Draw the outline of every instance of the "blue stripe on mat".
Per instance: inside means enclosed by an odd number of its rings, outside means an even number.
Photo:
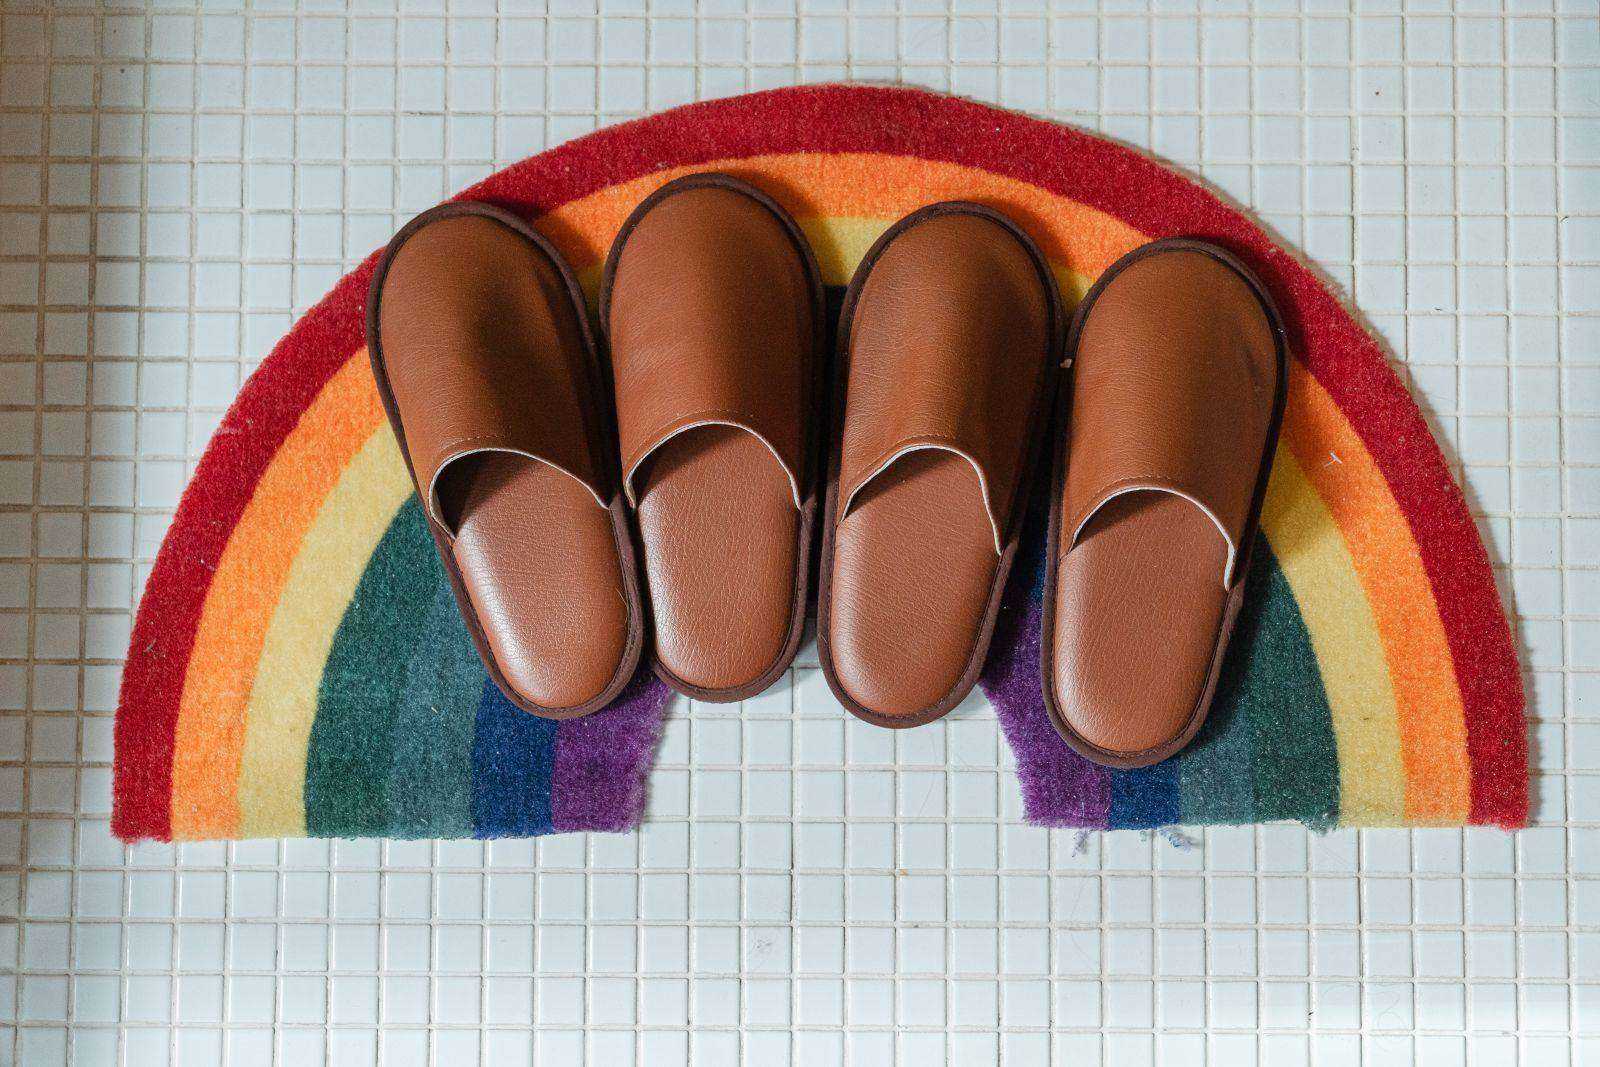
[[[472,753],[472,815],[474,836],[482,838],[537,835],[552,832],[551,792],[557,722],[530,714],[511,704],[490,679],[486,679],[477,710]]]
[[[1148,828],[1170,825],[1181,821],[1178,759],[1168,759],[1153,766],[1131,770],[1113,770],[1108,772],[1111,794],[1109,824],[1110,828]]]

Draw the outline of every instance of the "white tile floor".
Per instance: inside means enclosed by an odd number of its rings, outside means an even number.
[[[1600,313],[1600,31],[1595,0],[1447,3],[1170,1],[1152,15],[1123,0],[1046,7],[1028,0],[877,0],[853,12],[838,0],[561,0],[358,0],[93,7],[4,0],[0,38],[0,1063],[493,1063],[947,1063],[1528,1064],[1600,1063]],[[942,724],[894,736],[843,718],[813,669],[743,710],[681,709],[668,733],[643,833],[529,844],[305,842],[124,849],[107,836],[111,709],[136,594],[188,471],[242,379],[301,310],[409,215],[496,167],[615,119],[706,96],[843,76],[929,85],[1052,115],[1158,151],[1249,206],[1350,292],[1388,342],[1464,477],[1514,608],[1532,696],[1537,827],[1526,832],[1382,831],[1313,837],[1294,827],[1207,831],[1183,847],[1131,833],[1078,837],[1026,829],[991,711],[975,705]]]

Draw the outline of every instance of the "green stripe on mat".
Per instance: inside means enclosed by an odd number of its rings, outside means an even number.
[[[372,836],[386,834],[390,827],[387,798],[395,710],[404,691],[411,654],[422,635],[428,613],[418,608],[432,603],[437,569],[435,548],[424,527],[421,510],[413,498],[399,509],[368,563],[338,629],[318,688],[318,705],[307,756],[305,792],[307,834],[314,836]]]
[[[1192,823],[1248,823],[1255,819],[1255,794],[1253,777],[1248,771],[1254,758],[1254,732],[1248,709],[1244,705],[1245,669],[1252,651],[1247,632],[1253,605],[1263,591],[1263,574],[1275,565],[1260,553],[1263,546],[1259,539],[1247,579],[1246,597],[1225,660],[1217,691],[1206,720],[1192,744],[1179,755],[1179,785],[1182,821]]]
[[[1239,625],[1250,650],[1240,685],[1254,730],[1256,820],[1295,819],[1320,828],[1335,824],[1339,808],[1339,765],[1329,703],[1309,634],[1289,584],[1269,547],[1257,545],[1271,565],[1264,577],[1262,593],[1242,613]]]
[[[474,725],[486,675],[462,620],[452,588],[434,552],[429,572],[435,585],[423,632],[408,664],[406,688],[397,705],[388,786],[392,825],[387,835],[401,837],[470,837],[472,833],[472,758]]]
[[[1183,820],[1196,823],[1245,823],[1275,819],[1299,819],[1315,825],[1331,825],[1337,814],[1338,788],[1337,758],[1328,703],[1308,634],[1289,585],[1265,539],[1258,537],[1245,597],[1208,722],[1180,762]]]

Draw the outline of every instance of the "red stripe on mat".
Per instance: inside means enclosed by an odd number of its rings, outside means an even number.
[[[186,669],[215,567],[262,474],[306,408],[330,378],[362,343],[364,291],[373,264],[370,260],[342,281],[292,328],[244,386],[208,446],[183,497],[149,575],[132,634],[116,717],[112,828],[119,839],[170,839],[171,773],[177,719]]]

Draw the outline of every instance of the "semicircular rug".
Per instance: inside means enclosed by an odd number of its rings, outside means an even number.
[[[1243,615],[1208,728],[1181,756],[1140,772],[1105,771],[1077,757],[1052,731],[1038,685],[1042,540],[1036,533],[1008,596],[984,685],[1017,758],[1026,817],[1037,825],[1095,827],[1297,820],[1312,825],[1523,825],[1528,807],[1522,680],[1487,555],[1463,499],[1420,413],[1372,338],[1296,258],[1203,188],[1138,153],[1072,129],[919,90],[828,86],[779,90],[689,106],[586,136],[501,171],[461,195],[504,204],[536,221],[593,287],[610,240],[629,211],[651,190],[682,172],[714,168],[740,175],[777,197],[804,225],[830,286],[842,286],[873,239],[893,221],[926,202],[965,197],[998,206],[1036,237],[1074,299],[1118,256],[1151,238],[1183,234],[1222,242],[1251,262],[1283,307],[1294,351],[1289,403]],[[643,675],[616,705],[590,718],[556,724],[516,712],[487,681],[462,628],[371,380],[361,334],[371,257],[296,324],[244,387],[203,456],[154,565],[134,628],[116,723],[113,830],[124,839],[216,839],[268,836],[500,836],[631,828],[639,818],[668,691]]]

